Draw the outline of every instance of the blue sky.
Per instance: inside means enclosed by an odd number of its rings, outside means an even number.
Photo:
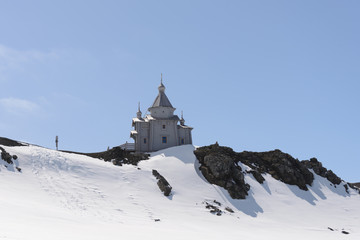
[[[301,160],[316,157],[327,167],[348,181],[360,181],[358,170],[360,166],[360,110],[360,56],[359,1],[283,1],[0,1],[0,136],[21,140],[51,148],[55,146],[55,136],[59,134],[59,144],[61,149],[86,152],[102,151],[130,140],[131,118],[135,116],[139,100],[144,113],[156,97],[161,73],[163,73],[166,92],[178,115],[183,110],[186,123],[194,127],[193,138],[195,145],[208,145],[217,141],[236,150],[263,151],[280,149]]]

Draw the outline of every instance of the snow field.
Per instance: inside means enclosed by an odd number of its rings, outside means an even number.
[[[119,167],[107,162],[85,156],[60,152],[35,146],[17,147],[3,147],[12,155],[17,155],[22,173],[6,168],[0,163],[0,239],[117,239],[125,237],[129,239],[192,239],[196,238],[207,239],[237,239],[241,238],[254,239],[302,239],[306,237],[314,239],[360,239],[360,212],[359,207],[360,195],[351,189],[348,195],[342,186],[333,187],[326,179],[316,175],[313,185],[308,191],[301,190],[296,186],[287,185],[265,174],[265,184],[260,184],[248,173],[244,179],[251,187],[248,198],[244,200],[233,200],[224,189],[210,184],[204,179],[198,169],[198,164],[193,153],[194,147],[187,145],[163,150],[152,154],[149,160],[140,162],[138,166],[126,165]],[[165,177],[173,188],[172,195],[168,197],[162,195],[151,172],[154,168]],[[205,201],[210,203],[215,200],[221,203],[220,209],[225,213],[221,216],[212,215],[205,207]],[[231,208],[235,213],[226,212],[225,207]],[[351,234],[347,235],[340,233],[344,229]],[[241,165],[243,170],[249,167]],[[335,231],[331,231],[327,228],[332,227]]]

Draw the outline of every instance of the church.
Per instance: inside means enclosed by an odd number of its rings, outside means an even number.
[[[148,110],[150,114],[146,114],[143,118],[139,103],[137,116],[132,119],[132,127],[134,127],[129,136],[135,140],[135,152],[151,152],[175,146],[187,144],[192,144],[192,137],[191,132],[193,128],[185,125],[185,121],[182,114],[180,119],[177,115],[173,115],[176,108],[173,107],[165,93],[165,87],[162,81],[162,76],[161,78],[161,82],[158,88],[158,94],[152,105]]]

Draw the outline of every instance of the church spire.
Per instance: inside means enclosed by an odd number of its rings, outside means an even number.
[[[140,119],[142,118],[142,113],[140,109],[140,102],[138,102],[138,107],[137,118]]]
[[[183,117],[183,111],[181,111],[181,114],[180,125],[183,126],[185,125],[185,121]]]
[[[165,86],[163,85],[162,74],[161,72],[161,82],[158,88],[159,92],[164,92],[165,90]]]

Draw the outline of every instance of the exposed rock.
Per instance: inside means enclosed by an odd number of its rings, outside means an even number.
[[[205,202],[207,210],[208,209],[210,209],[210,213],[214,214],[218,216],[221,216],[223,212],[216,206],[208,203],[209,202]]]
[[[251,171],[247,171],[247,173],[251,173],[257,181],[261,184],[266,180],[264,178],[258,171],[254,170],[249,170]]]
[[[203,175],[210,183],[215,184],[226,189],[230,195],[234,199],[245,199],[250,188],[250,186],[244,182],[244,176],[241,167],[237,165],[232,157],[234,157],[234,153],[231,148],[221,147],[216,144],[206,147],[202,147],[195,150],[194,153],[201,164],[200,169]]]
[[[237,156],[236,160],[241,162],[247,165],[256,170],[260,173],[268,173],[272,175],[272,177],[285,183],[292,185],[297,185],[300,189],[307,190],[307,185],[311,185],[313,181],[314,177],[312,173],[308,169],[308,168],[299,161],[288,154],[284,153],[279,150],[273,150],[275,151],[261,152],[250,152],[246,151],[242,152],[236,154]]]
[[[221,203],[215,200],[213,202],[219,206],[221,206]]]
[[[4,148],[0,147],[1,154],[1,158],[9,164],[13,164],[12,157],[8,152],[6,152]]]
[[[14,160],[18,160],[16,159],[18,158],[17,155],[13,155],[12,157]]]
[[[233,198],[245,198],[249,189],[249,185],[245,184],[244,180],[244,176],[238,164],[239,161],[253,169],[249,171],[259,183],[263,183],[265,179],[263,178],[262,173],[269,173],[274,178],[288,184],[297,185],[300,189],[307,190],[307,186],[312,184],[314,177],[307,167],[298,160],[287,154],[277,150],[266,152],[250,152],[246,151],[238,153],[234,152],[231,148],[219,146],[218,144],[198,148],[194,152],[201,165],[200,169],[205,178],[211,183],[225,188]]]
[[[235,213],[234,212],[230,207],[225,207],[225,210],[231,213]]]
[[[360,195],[360,183],[347,183],[349,187],[350,187],[355,190],[359,192]]]
[[[101,159],[105,161],[110,161],[115,165],[117,165],[122,166],[122,164],[131,164],[136,166],[137,165],[139,161],[148,159],[149,158],[149,154],[141,153],[136,153],[128,151],[123,150],[121,147],[115,147],[103,152],[93,153],[83,153],[67,151],[63,151],[63,152],[74,153],[88,156]]]
[[[21,143],[7,138],[1,137],[0,138],[0,143],[1,145],[13,147],[14,146],[25,146],[25,145]]]
[[[305,160],[301,162],[307,167],[311,169],[313,169],[316,174],[326,178],[332,183],[337,185],[341,183],[342,180],[334,173],[330,170],[328,170],[324,167],[323,167],[321,162],[319,162],[316,158],[312,158],[309,160]]]
[[[171,192],[172,188],[166,179],[161,175],[159,173],[157,170],[152,170],[152,174],[155,176],[158,181],[157,184],[158,186],[165,196],[169,196]]]
[[[343,229],[341,233],[345,234],[349,234],[350,233],[344,230]]]

